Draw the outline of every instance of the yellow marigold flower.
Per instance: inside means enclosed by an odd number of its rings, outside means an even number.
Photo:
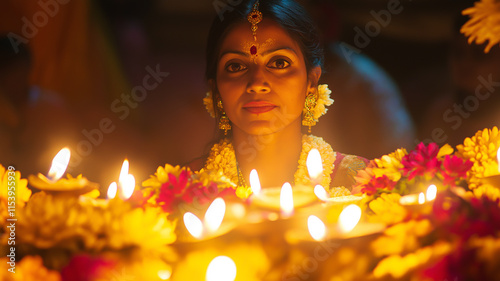
[[[182,171],[182,170],[189,169],[188,167],[182,167],[178,165],[177,166],[173,166],[169,164],[166,164],[165,167],[159,166],[156,171],[154,175],[151,175],[149,179],[143,181],[142,186],[145,187],[152,187],[157,188],[161,187],[162,184],[167,182],[169,180],[168,178],[168,174],[172,174],[178,177]]]
[[[317,100],[315,108],[313,110],[313,117],[315,121],[318,121],[318,118],[327,113],[327,106],[329,106],[333,104],[334,100],[330,98],[331,90],[329,89],[327,84],[323,84],[318,86],[318,90],[317,94],[318,100]]]
[[[27,188],[27,179],[21,179],[21,172],[17,171],[6,168],[0,164],[0,200],[7,202],[9,197],[9,186],[15,193],[16,203],[16,207],[23,207],[29,199],[31,195],[31,190]],[[12,181],[12,175],[15,178]],[[12,189],[13,185],[16,189]]]
[[[263,280],[265,275],[270,269],[270,262],[261,244],[256,242],[246,243],[243,242],[235,244],[229,244],[222,248],[220,247],[206,248],[189,252],[185,258],[174,268],[171,281],[200,280],[205,280],[206,271],[210,262],[216,257],[221,255],[230,257],[236,265],[237,273],[235,281],[258,281]]]
[[[433,245],[419,249],[412,253],[402,256],[398,254],[389,256],[381,261],[379,263],[374,270],[373,274],[377,279],[389,275],[396,279],[399,279],[412,270],[414,270],[426,264],[428,264],[449,253],[453,247],[449,243],[442,241],[444,242],[438,242]]]
[[[377,222],[381,222],[385,224],[390,225],[401,222],[406,216],[407,212],[405,208],[398,203],[402,195],[395,193],[382,193],[381,196],[374,200],[369,203],[369,208],[373,211],[374,215],[370,216],[370,221]]]
[[[330,197],[334,197],[349,196],[351,195],[351,191],[343,186],[338,186],[340,187],[334,187],[330,188],[329,192]]]
[[[374,159],[377,166],[373,168],[373,172],[377,178],[385,175],[391,180],[394,181],[398,181],[401,177],[401,172],[400,172],[403,167],[401,163],[402,158],[408,154],[405,148],[398,149],[392,153],[385,155],[378,159]]]
[[[471,192],[478,198],[485,196],[494,201],[500,198],[500,189],[491,185],[487,184],[481,184]]]
[[[496,0],[480,0],[474,4],[474,7],[467,8],[461,13],[464,15],[469,15],[471,19],[462,26],[461,31],[465,36],[469,37],[467,42],[471,43],[475,41],[476,44],[480,45],[488,41],[488,43],[484,50],[487,54],[492,47],[500,42],[500,1]]]
[[[212,93],[210,90],[209,92],[207,92],[205,97],[203,99],[203,103],[207,111],[213,119],[214,117],[215,119],[215,109],[214,109]]]
[[[59,272],[47,269],[43,264],[43,259],[39,256],[26,256],[16,264],[15,267],[15,273],[9,272],[8,269],[10,268],[9,264],[9,259],[5,257],[0,259],[0,270],[1,268],[0,276],[0,280],[19,281],[60,281],[61,279]]]
[[[431,223],[427,220],[413,220],[406,222],[397,224],[385,230],[384,235],[378,238],[370,244],[375,256],[382,256],[394,254],[398,254],[416,250],[420,247],[418,240],[418,238],[427,235],[432,229]]]
[[[473,137],[465,139],[463,144],[458,145],[456,155],[464,159],[470,160],[474,164],[468,174],[469,180],[469,186],[472,190],[478,186],[478,179],[498,173],[497,151],[500,146],[500,135],[497,127],[493,127],[492,129],[485,129],[476,133]]]

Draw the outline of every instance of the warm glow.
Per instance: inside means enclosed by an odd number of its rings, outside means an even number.
[[[186,212],[183,217],[184,223],[188,231],[192,236],[196,238],[200,238],[202,236],[203,230],[203,226],[201,220],[192,213],[188,212]]]
[[[124,200],[128,200],[132,195],[135,189],[135,178],[133,175],[129,174],[127,174],[124,179],[125,180],[120,181],[121,190],[120,197]]]
[[[169,270],[159,270],[158,273],[158,277],[162,280],[167,280],[171,277],[171,273],[173,273]]]
[[[425,196],[423,192],[421,192],[418,197],[418,203],[421,204],[425,203]]]
[[[119,177],[119,183],[121,184],[125,179],[129,172],[129,161],[126,159],[125,159],[122,165],[122,166]]]
[[[236,265],[232,259],[226,256],[218,256],[212,260],[208,266],[206,274],[206,281],[231,281],[235,280],[237,272]]]
[[[314,148],[309,151],[306,162],[306,164],[310,178],[314,181],[314,180],[318,180],[319,177],[323,171],[322,161],[321,156],[318,150]]]
[[[113,182],[109,185],[107,193],[107,198],[109,199],[113,199],[115,198],[117,193],[118,187],[116,182]]]
[[[361,210],[359,206],[352,204],[344,208],[339,217],[338,222],[340,228],[342,232],[348,232],[352,230],[358,223],[361,217]]]
[[[497,157],[498,171],[500,174],[500,146],[497,151]]]
[[[427,190],[426,193],[426,199],[427,201],[431,201],[435,199],[436,197],[437,191],[437,187],[434,185],[430,185]]]
[[[323,240],[326,234],[326,228],[324,223],[317,217],[311,214],[308,218],[308,229],[310,234],[314,240],[319,241]]]
[[[257,195],[260,193],[261,189],[260,181],[258,175],[257,171],[254,169],[252,169],[250,173],[250,184],[253,194]]]
[[[293,212],[294,207],[292,187],[291,187],[290,183],[287,182],[283,184],[280,195],[280,204],[281,210],[283,215],[291,215]]]
[[[216,198],[209,207],[206,212],[204,221],[205,225],[208,230],[213,232],[217,230],[221,224],[225,214],[226,206],[225,201],[221,198]]]
[[[316,185],[314,189],[314,192],[317,197],[321,200],[326,201],[328,199],[328,195],[325,189],[320,185]]]
[[[69,149],[65,147],[59,151],[53,159],[52,164],[49,170],[48,174],[48,178],[53,181],[56,181],[60,179],[64,174],[70,161],[71,153]]]

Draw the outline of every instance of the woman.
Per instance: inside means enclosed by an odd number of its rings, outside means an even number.
[[[210,91],[204,101],[210,114],[216,118],[220,132],[217,143],[213,146],[205,163],[204,169],[218,170],[240,186],[249,186],[249,174],[252,169],[257,169],[262,187],[279,187],[285,182],[296,184],[311,184],[305,163],[309,151],[316,147],[320,152],[323,162],[324,171],[320,181],[323,186],[328,187],[344,186],[350,188],[354,181],[353,177],[357,170],[364,168],[367,162],[364,158],[334,152],[330,145],[318,137],[302,134],[302,123],[310,129],[333,101],[329,97],[330,92],[326,85],[317,86],[322,71],[323,55],[316,29],[311,20],[302,7],[293,1],[285,0],[257,1],[249,0],[242,3],[224,14],[223,21],[218,16],[213,23],[208,37],[206,77],[210,86]]]

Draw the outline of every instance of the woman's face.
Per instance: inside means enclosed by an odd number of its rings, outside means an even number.
[[[217,68],[216,85],[221,97],[225,112],[232,123],[234,132],[241,130],[247,134],[256,135],[268,134],[279,131],[288,126],[296,126],[300,131],[301,121],[301,114],[304,104],[306,93],[313,91],[320,74],[319,66],[314,72],[318,74],[315,83],[309,83],[305,62],[300,47],[287,33],[283,28],[273,21],[263,19],[256,32],[257,39],[255,43],[251,30],[251,23],[240,23],[230,30],[222,43]],[[250,49],[253,44],[257,47],[256,55],[252,55]]]

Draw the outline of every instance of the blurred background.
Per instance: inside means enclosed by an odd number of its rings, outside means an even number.
[[[0,50],[0,164],[15,166],[25,177],[29,174],[47,173],[53,156],[64,146],[68,146],[73,154],[68,172],[75,176],[80,173],[107,188],[110,182],[117,180],[122,161],[128,157],[131,171],[140,183],[164,163],[183,165],[207,152],[207,145],[214,137],[215,123],[205,110],[202,101],[207,89],[204,77],[205,60],[204,55],[205,43],[210,24],[217,15],[231,12],[231,4],[240,1],[162,0],[39,0],[3,0],[0,6],[0,32],[2,39]],[[474,1],[442,0],[401,1],[391,0],[300,1],[318,22],[324,42],[327,60],[321,82],[329,84],[335,102],[313,130],[313,134],[324,137],[336,151],[363,156],[372,159],[391,152],[400,147],[411,149],[420,141],[457,144],[486,126],[496,125],[500,119],[491,115],[498,103],[494,82],[489,88],[491,95],[484,99],[471,98],[481,81],[478,77],[500,82],[498,45],[487,54],[482,53],[483,46],[468,45],[464,36],[457,31],[467,18],[459,16],[462,9],[473,6]]]

